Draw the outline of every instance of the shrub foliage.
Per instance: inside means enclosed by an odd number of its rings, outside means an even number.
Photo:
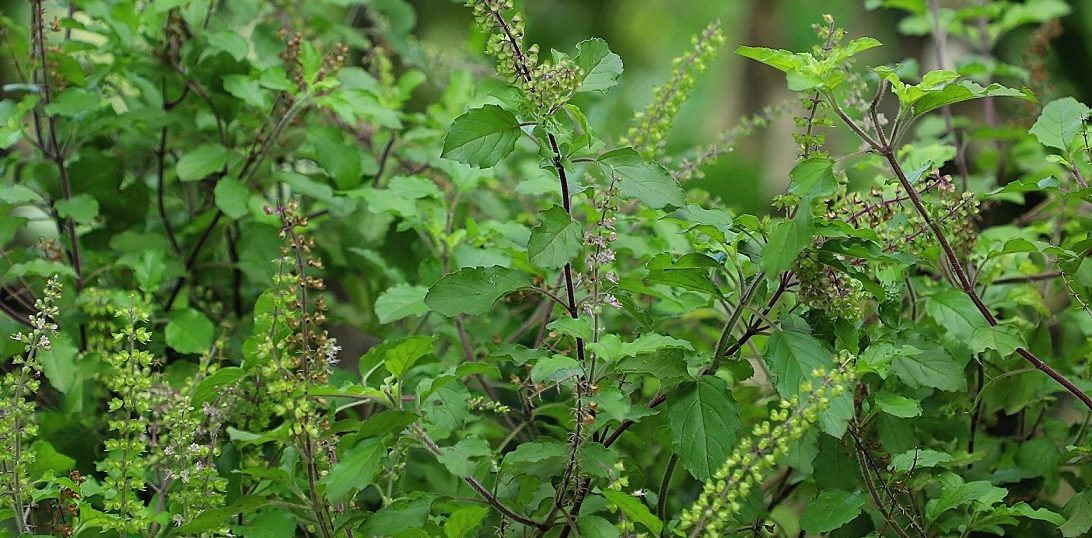
[[[1088,105],[1049,93],[1041,65],[1009,65],[989,55],[997,41],[1016,28],[1052,22],[1070,9],[1059,0],[941,6],[924,0],[870,0],[869,7],[900,10],[900,31],[933,40],[940,69],[922,73],[916,62],[868,64],[880,42],[825,17],[808,52],[741,46],[734,52],[782,72],[796,100],[741,121],[705,146],[675,154],[667,142],[690,93],[729,40],[717,21],[699,29],[629,124],[618,128],[592,112],[616,100],[624,63],[602,38],[547,52],[527,39],[521,7],[510,0],[469,0],[480,54],[439,54],[413,37],[414,13],[402,0],[295,2],[185,0],[32,2],[28,19],[1,17],[4,55],[18,81],[5,86],[0,104],[0,220],[3,328],[15,336],[0,349],[0,536],[282,537],[659,536],[1083,536],[1092,528],[1092,368],[1091,150]],[[738,213],[690,182],[741,139],[787,113],[796,117],[787,187],[765,215]],[[946,47],[958,41],[978,52],[953,62]]]

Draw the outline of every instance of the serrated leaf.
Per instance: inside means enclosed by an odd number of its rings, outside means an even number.
[[[611,52],[606,41],[598,38],[583,41],[577,45],[577,55],[574,61],[582,70],[584,77],[576,92],[604,92],[616,84],[623,71],[623,66],[621,57]]]
[[[1026,100],[1035,100],[1030,93],[1006,87],[995,83],[984,87],[972,81],[963,80],[949,85],[941,90],[927,93],[915,102],[913,106],[915,114],[921,115],[941,107],[965,101],[987,97],[1014,97]]]
[[[572,380],[581,375],[584,371],[579,362],[575,359],[562,355],[554,355],[540,360],[535,364],[530,373],[531,380],[536,383],[554,384]]]
[[[640,524],[652,531],[653,535],[659,535],[663,527],[663,523],[656,516],[652,514],[648,507],[638,499],[620,491],[606,489],[601,492],[604,497],[611,503],[618,507],[629,520]]]
[[[909,356],[901,355],[893,362],[891,370],[898,378],[912,388],[931,387],[950,392],[966,390],[966,378],[963,367],[955,358],[942,347],[933,345],[929,347],[920,354]]]
[[[561,207],[556,205],[539,214],[541,222],[531,233],[527,248],[530,261],[539,267],[546,269],[555,269],[563,266],[568,263],[580,253],[584,239],[582,229],[579,223],[572,220],[568,213]]]
[[[727,383],[717,377],[703,376],[677,400],[673,400],[668,411],[668,425],[672,435],[672,443],[682,465],[698,480],[708,480],[716,470],[720,468],[733,448],[741,425],[739,406],[732,397]]]
[[[815,499],[808,502],[801,519],[801,526],[810,535],[822,534],[840,528],[860,515],[865,501],[864,496],[859,493],[852,493],[838,489],[823,490]]]
[[[464,478],[472,475],[477,465],[476,460],[489,457],[492,453],[488,442],[478,437],[467,437],[458,441],[454,446],[441,448],[437,460],[447,468],[454,475]]]
[[[952,473],[940,477],[941,493],[937,498],[927,501],[925,509],[925,515],[928,520],[933,521],[946,511],[955,508],[968,504],[973,503],[981,507],[990,507],[1002,501],[1008,493],[1007,489],[994,486],[989,481],[976,481],[964,483],[962,478]]]
[[[791,180],[789,192],[798,196],[806,202],[801,202],[801,210],[808,207],[808,203],[811,199],[828,196],[834,193],[838,187],[838,182],[833,170],[833,161],[828,158],[820,157],[814,157],[799,162],[790,173]]]
[[[227,53],[237,61],[243,60],[249,54],[249,44],[247,40],[237,32],[225,30],[208,34],[209,51],[222,51]]]
[[[1007,324],[994,327],[986,326],[975,329],[971,336],[970,347],[976,353],[980,353],[988,349],[993,349],[1003,356],[1011,355],[1019,348],[1026,347],[1023,336],[1015,326]]]
[[[71,218],[76,222],[80,224],[89,224],[93,222],[95,218],[99,213],[99,204],[93,197],[87,194],[80,194],[67,199],[57,200],[54,205],[57,211],[58,215],[64,218]]]
[[[607,175],[618,179],[619,191],[622,196],[639,199],[644,205],[654,209],[685,206],[685,196],[683,190],[664,168],[658,164],[645,162],[637,152],[631,148],[621,148],[602,155],[597,162],[603,167]]]
[[[67,393],[76,386],[79,375],[79,368],[77,364],[78,350],[69,337],[63,333],[51,338],[51,345],[50,349],[38,351],[38,356],[43,373],[53,388],[62,394]]]
[[[1077,135],[1090,112],[1089,107],[1071,97],[1065,97],[1051,102],[1046,105],[1035,123],[1029,131],[1043,145],[1068,152],[1070,144]]]
[[[550,330],[576,338],[582,339],[589,342],[593,340],[594,330],[591,321],[587,316],[575,319],[567,315],[558,318],[547,325]]]
[[[484,107],[470,110],[455,120],[446,136],[441,157],[453,159],[480,168],[493,167],[512,152],[521,134],[519,122],[513,114],[496,105],[485,105]]]
[[[1073,496],[1066,504],[1064,508],[1068,518],[1066,522],[1059,528],[1064,538],[1075,538],[1086,535],[1092,528],[1092,490],[1086,490]]]
[[[579,517],[577,521],[577,526],[580,531],[580,536],[588,538],[617,538],[622,535],[616,526],[608,520],[602,517],[591,515]]]
[[[424,301],[429,308],[449,317],[460,315],[480,315],[489,312],[496,301],[508,293],[531,286],[529,279],[519,271],[499,266],[490,267],[465,268],[445,276],[430,288],[426,294]]]
[[[894,472],[907,472],[913,469],[926,468],[931,468],[952,461],[952,456],[947,453],[924,449],[922,450],[915,449],[893,456],[890,466]]]
[[[349,492],[362,489],[371,484],[377,473],[386,453],[386,447],[377,440],[370,440],[359,444],[340,456],[337,462],[330,468],[329,473],[322,481],[326,488],[326,498],[332,502],[339,502],[345,499]]]
[[[437,340],[437,336],[424,336],[420,337],[411,337],[385,342],[380,347],[386,369],[395,377],[402,378],[405,374],[418,360],[432,352]]]
[[[977,309],[974,303],[965,292],[952,288],[946,288],[930,296],[928,300],[924,301],[926,313],[943,329],[944,335],[957,341],[968,342],[976,329],[987,325],[985,319]]]
[[[457,509],[449,515],[444,525],[444,533],[447,538],[465,538],[471,536],[473,531],[488,517],[490,510],[488,506],[482,506],[468,505]]]
[[[806,333],[790,330],[778,330],[773,333],[767,342],[765,360],[773,377],[774,386],[783,398],[797,397],[801,394],[799,388],[802,381],[812,378],[811,372],[817,368],[830,369],[833,365],[833,352],[821,341]]]
[[[765,274],[772,277],[780,274],[790,269],[801,252],[811,244],[813,231],[810,207],[802,205],[793,219],[780,219],[773,224],[761,261],[762,267]]]

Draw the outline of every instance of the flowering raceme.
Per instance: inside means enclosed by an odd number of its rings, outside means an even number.
[[[715,538],[725,535],[728,523],[741,511],[743,502],[763,481],[770,471],[777,467],[788,453],[793,442],[802,438],[818,420],[820,414],[830,406],[831,400],[845,393],[854,382],[855,376],[847,367],[851,357],[844,352],[838,356],[838,365],[829,372],[823,369],[811,371],[811,380],[804,380],[799,387],[802,399],[794,397],[781,401],[777,409],[771,412],[768,419],[754,426],[750,439],[739,442],[724,463],[704,485],[698,499],[680,517],[680,528],[692,538],[700,536]]]

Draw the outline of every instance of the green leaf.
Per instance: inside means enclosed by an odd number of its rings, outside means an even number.
[[[683,466],[699,481],[708,480],[716,470],[720,468],[733,448],[741,425],[739,406],[732,397],[730,389],[725,381],[715,377],[703,376],[677,400],[673,400],[667,415],[673,445]]]
[[[372,437],[381,437],[388,434],[401,432],[404,428],[417,421],[419,417],[416,414],[404,411],[392,410],[387,410],[372,416],[362,422],[356,434],[361,438],[366,439]]]
[[[994,327],[986,326],[975,329],[971,337],[970,347],[976,353],[980,353],[988,349],[993,349],[1003,356],[1011,355],[1019,348],[1027,347],[1022,335],[1016,327],[1010,324],[1005,324]]]
[[[1085,120],[1089,115],[1090,111],[1089,107],[1071,97],[1065,97],[1048,103],[1035,123],[1029,131],[1042,144],[1068,153],[1070,149],[1070,144],[1080,131]]]
[[[648,507],[638,499],[620,491],[606,489],[600,493],[611,503],[618,507],[629,520],[642,525],[652,532],[655,535],[659,535],[662,529],[663,525],[662,521],[652,514]]]
[[[192,309],[173,312],[165,329],[165,337],[167,345],[179,352],[185,354],[202,354],[209,350],[213,342],[215,329],[213,323],[201,313]]]
[[[413,500],[405,499],[392,502],[370,516],[360,530],[361,536],[393,536],[405,530],[423,526],[427,520],[434,498],[430,495],[425,495]]]
[[[232,177],[224,177],[217,181],[214,191],[215,202],[218,208],[227,216],[232,219],[238,219],[248,214],[249,210],[248,206],[250,198],[250,191],[239,179]]]
[[[41,196],[26,186],[15,184],[5,184],[0,187],[0,200],[11,205],[19,205],[34,202],[38,202],[42,200]]]
[[[892,363],[892,372],[901,380],[912,388],[931,387],[950,392],[966,390],[966,378],[962,364],[958,362],[944,348],[937,346],[931,346],[921,353],[911,356],[901,355]]]
[[[527,247],[530,261],[537,266],[546,269],[555,269],[563,266],[568,263],[580,253],[584,239],[582,229],[579,223],[572,220],[568,213],[561,207],[556,205],[540,214],[541,224],[535,228],[531,232]]]
[[[480,168],[493,167],[512,152],[521,134],[520,125],[514,115],[496,105],[485,105],[484,107],[470,110],[455,120],[445,139],[442,156]]]
[[[906,418],[916,417],[922,415],[922,409],[919,402],[905,397],[887,392],[881,392],[876,395],[875,400],[876,406],[882,411],[895,417]]]
[[[237,61],[243,60],[249,54],[249,44],[247,40],[237,32],[228,30],[208,33],[209,50],[214,51],[222,51],[227,53]]]
[[[441,454],[437,456],[437,460],[442,464],[453,474],[462,478],[471,476],[478,464],[474,461],[490,457],[492,453],[489,443],[485,440],[478,437],[467,437],[458,441],[454,446],[441,448]]]
[[[924,301],[926,313],[941,327],[945,336],[959,342],[969,342],[976,328],[987,326],[987,322],[967,294],[955,288],[944,288]]]
[[[567,315],[565,315],[549,323],[546,327],[553,331],[590,342],[594,339],[594,329],[588,316],[575,319]]]
[[[54,97],[52,102],[45,107],[45,111],[48,115],[52,116],[75,117],[86,112],[91,112],[97,110],[101,103],[101,98],[97,93],[77,87],[70,87]]]
[[[804,53],[793,53],[789,51],[781,49],[772,49],[763,47],[739,46],[735,52],[738,55],[758,61],[764,64],[786,73],[791,71],[801,69],[805,64],[808,56]]]
[[[191,404],[196,408],[200,409],[205,402],[212,400],[221,395],[224,387],[231,385],[246,376],[246,371],[239,367],[225,367],[202,379],[194,388],[190,396]]]
[[[309,154],[335,182],[337,188],[345,190],[357,188],[361,184],[363,173],[363,167],[358,146],[354,143],[347,141],[345,134],[340,130],[333,127],[323,126],[314,126],[307,131],[307,140],[311,147]]]
[[[812,157],[798,163],[790,173],[791,181],[789,192],[798,196],[803,200],[800,205],[803,211],[810,206],[810,200],[831,195],[838,189],[838,182],[833,170],[833,161],[824,157]]]
[[[221,528],[226,518],[242,514],[248,514],[268,505],[268,499],[260,496],[245,496],[227,506],[205,510],[195,518],[187,523],[174,529],[175,535],[183,536],[189,534],[199,534],[203,532]]]
[[[650,208],[657,209],[668,207],[685,207],[685,196],[683,190],[661,165],[653,163],[646,163],[636,151],[631,148],[622,148],[604,154],[598,158],[598,162],[609,176],[618,179],[620,195],[631,198],[636,198]]]
[[[75,387],[79,378],[79,368],[77,364],[78,350],[67,335],[59,334],[51,339],[51,348],[47,350],[42,350],[37,353],[41,363],[42,371],[52,387],[62,394],[67,393]]]
[[[490,509],[486,506],[467,505],[460,508],[451,513],[444,524],[444,533],[447,538],[466,538],[472,536],[473,531],[481,525],[489,515]]]
[[[921,115],[944,106],[975,99],[987,97],[1015,97],[1030,101],[1035,99],[1029,92],[1012,89],[996,83],[984,87],[972,81],[965,80],[950,84],[940,91],[928,92],[915,103],[913,108],[916,115]]]
[[[234,74],[223,76],[223,84],[225,91],[249,105],[254,107],[263,108],[267,107],[266,93],[263,89],[259,81],[246,75]]]
[[[908,472],[914,469],[927,468],[931,468],[952,461],[952,456],[946,453],[933,450],[921,449],[923,450],[915,449],[894,456],[891,461],[890,468],[896,472]]]
[[[672,337],[655,333],[644,333],[632,342],[625,342],[618,336],[614,334],[603,335],[598,342],[589,342],[593,339],[588,338],[587,348],[600,358],[612,362],[627,357],[634,357],[642,354],[651,353],[666,349],[680,349],[693,351],[693,347],[690,342]]]
[[[57,211],[58,215],[64,218],[72,218],[77,224],[88,224],[93,223],[95,218],[99,213],[99,204],[91,195],[85,194],[80,194],[68,199],[58,200],[54,205]]]
[[[577,519],[577,526],[580,532],[580,536],[587,538],[617,538],[621,536],[620,532],[616,526],[608,520],[598,516],[590,515],[588,516],[583,516]]]
[[[622,358],[611,371],[618,374],[631,374],[648,377],[659,381],[665,385],[671,385],[685,379],[688,375],[682,349],[662,349],[657,351],[648,353],[642,353],[633,357]]]
[[[780,274],[790,269],[801,252],[812,243],[812,222],[810,206],[801,206],[793,220],[780,219],[774,223],[771,229],[768,241],[763,252],[761,263],[765,274],[772,277]]]
[[[927,520],[934,521],[944,512],[967,504],[974,503],[982,507],[990,507],[1002,501],[1008,493],[1006,489],[993,486],[989,481],[977,481],[964,483],[963,479],[953,473],[948,473],[939,479],[942,488],[939,497],[930,500],[926,503],[925,514]]]
[[[530,372],[530,376],[533,382],[537,383],[554,384],[574,379],[583,373],[583,369],[577,360],[563,355],[552,355],[552,356],[539,360],[534,366]]]
[[[670,254],[662,253],[652,258],[647,265],[649,271],[646,280],[650,283],[656,283],[708,293],[718,296],[723,295],[711,278],[709,269],[721,269],[721,264],[705,254],[691,253],[682,256],[677,260],[672,261]]]
[[[489,312],[496,301],[508,293],[532,286],[526,276],[518,271],[499,266],[492,267],[466,268],[444,276],[428,290],[424,302],[431,309],[449,317],[460,315],[481,315]]]
[[[386,447],[377,440],[371,440],[359,444],[340,456],[337,463],[331,467],[329,473],[322,481],[326,488],[326,498],[335,503],[344,500],[350,491],[363,489],[372,483],[386,455]]]
[[[908,345],[898,346],[888,340],[880,340],[873,343],[860,355],[857,366],[859,373],[872,372],[886,379],[890,372],[891,365],[897,357],[906,356],[912,356],[922,353],[921,350]]]
[[[176,166],[176,173],[181,181],[197,181],[222,170],[226,167],[232,155],[230,150],[219,144],[204,144],[185,154],[178,162]]]
[[[1060,528],[1061,534],[1066,538],[1075,538],[1086,535],[1092,528],[1092,490],[1086,490],[1071,497],[1064,507],[1065,512],[1068,517],[1066,521]]]
[[[425,314],[429,310],[424,301],[428,288],[401,283],[390,287],[383,291],[375,301],[374,309],[381,324],[386,324],[406,318]]]
[[[805,508],[801,520],[801,527],[810,535],[822,534],[839,528],[850,522],[860,515],[865,501],[864,497],[859,493],[852,493],[838,489],[822,490],[817,497],[809,502]]]
[[[267,509],[258,513],[246,526],[232,526],[232,530],[236,535],[248,538],[294,538],[297,524],[296,517],[290,512],[278,509]],[[222,517],[219,525],[222,525]],[[217,527],[209,527],[214,530]]]
[[[812,378],[811,372],[818,368],[829,369],[833,367],[833,353],[825,344],[809,334],[791,330],[778,330],[773,333],[767,342],[765,360],[773,377],[774,386],[783,398],[800,397],[799,387],[802,381]]]
[[[581,68],[584,77],[576,92],[603,92],[617,84],[619,78],[624,70],[621,57],[610,51],[607,42],[599,38],[595,38],[583,41],[577,45],[577,55],[574,60],[577,66]]]
[[[28,473],[31,478],[36,480],[43,477],[46,473],[50,472],[55,476],[64,476],[70,471],[75,468],[76,460],[59,452],[48,442],[37,438],[30,446],[30,451],[34,456],[30,461]]]
[[[384,358],[384,365],[391,374],[400,379],[404,377],[405,373],[420,359],[432,352],[437,340],[437,336],[424,336],[404,338],[386,342],[374,349],[381,349],[376,353],[381,353]]]

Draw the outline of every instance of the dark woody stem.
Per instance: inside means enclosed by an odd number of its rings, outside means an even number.
[[[951,267],[963,292],[968,296],[991,327],[996,327],[999,323],[976,290],[974,284],[940,226],[929,214],[919,194],[906,175],[891,145],[879,143],[866,134],[862,128],[842,110],[833,96],[826,95],[832,108],[848,127],[869,144],[872,150],[884,158],[896,176],[906,195],[933,234],[941,248],[945,259]],[[1083,403],[1088,409],[1092,410],[1092,398],[1058,372],[1044,362],[1029,350],[1020,347],[1015,352],[1033,366],[1050,377]]]

